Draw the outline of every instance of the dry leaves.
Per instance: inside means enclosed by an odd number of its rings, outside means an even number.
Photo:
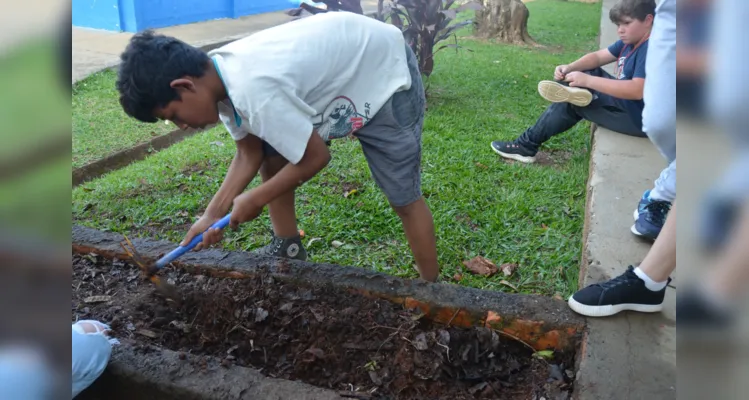
[[[102,295],[98,296],[91,296],[84,299],[84,302],[90,304],[95,303],[108,302],[111,300],[111,296],[105,295]]]
[[[511,276],[518,266],[518,264],[512,263],[505,263],[500,266],[500,268],[505,276],[509,277],[510,276]]]
[[[463,263],[469,271],[476,274],[489,277],[497,273],[499,268],[493,263],[489,260],[481,256],[477,256],[470,260],[463,261]]]
[[[157,338],[158,336],[156,333],[150,330],[145,329],[141,329],[137,331],[136,332],[136,333],[153,339],[153,338]]]
[[[462,274],[458,273],[456,273],[455,275],[454,273],[453,279],[456,281],[461,281],[462,279]]]

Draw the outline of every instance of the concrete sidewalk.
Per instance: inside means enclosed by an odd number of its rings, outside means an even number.
[[[208,50],[249,35],[255,32],[290,21],[293,18],[282,12],[275,12],[248,16],[236,19],[221,19],[157,29],[159,33],[176,37],[192,45]],[[119,63],[119,56],[126,46],[133,33],[126,32],[114,32],[84,28],[72,27],[72,57],[73,61],[72,76],[73,83],[83,79],[92,73],[115,66]],[[362,4],[365,14],[377,11],[377,0],[362,0]]]
[[[627,266],[641,262],[651,245],[640,240],[630,233],[630,226],[634,223],[632,214],[643,191],[652,187],[654,180],[667,163],[648,139],[625,136],[599,127],[594,134],[591,157],[585,241],[580,283],[582,287],[618,276],[626,270]],[[575,392],[577,400],[615,399],[676,399],[676,349],[675,310],[676,278],[667,290],[666,306],[663,312],[655,315],[626,312],[613,317],[587,320],[588,330],[580,355]],[[608,18],[609,10],[617,0],[603,0],[601,23],[600,47],[605,48],[617,40],[616,28]]]

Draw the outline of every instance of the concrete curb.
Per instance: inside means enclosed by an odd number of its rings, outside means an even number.
[[[73,170],[72,175],[72,184],[74,188],[86,182],[100,177],[109,172],[125,167],[134,162],[139,161],[144,159],[154,151],[162,150],[189,137],[206,130],[191,129],[185,130],[178,129],[145,142],[130,148],[125,149],[80,167]],[[205,129],[210,129],[214,126],[210,126]]]
[[[388,300],[412,308],[418,308],[430,319],[436,322],[458,326],[483,326],[501,331],[525,342],[538,350],[552,349],[565,352],[576,352],[584,326],[584,320],[568,308],[565,302],[542,296],[511,294],[482,290],[443,283],[432,284],[419,280],[408,280],[359,268],[259,257],[243,252],[229,252],[212,249],[185,255],[174,265],[200,274],[235,278],[246,277],[260,272],[269,273],[276,278],[300,284],[330,286]],[[120,244],[125,239],[120,235],[74,225],[72,232],[73,253],[86,254],[93,252],[105,257],[128,259]],[[146,239],[134,239],[133,244],[144,258],[154,260],[174,248],[175,244],[165,241],[154,241]]]
[[[129,400],[135,398],[147,400],[172,400],[275,399],[325,400],[343,399],[335,392],[300,382],[266,377],[256,369],[237,366],[223,367],[216,357],[203,357],[162,349],[158,347],[138,347],[124,341],[120,346],[114,346],[111,359],[104,373],[86,390],[79,395],[76,399],[85,400],[107,399],[112,400]]]

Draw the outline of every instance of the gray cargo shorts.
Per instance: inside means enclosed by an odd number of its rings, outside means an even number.
[[[406,45],[407,60],[412,80],[411,86],[408,90],[395,93],[364,127],[353,134],[359,141],[373,177],[393,207],[407,206],[421,198],[421,142],[426,102],[422,80],[416,57],[412,50]]]
[[[421,198],[421,140],[426,101],[423,85],[416,57],[410,47],[406,46],[407,61],[413,83],[408,90],[395,93],[369,121],[366,125],[353,134],[359,141],[373,177],[393,207],[406,206]],[[278,152],[263,140],[263,149],[266,157],[280,156]]]

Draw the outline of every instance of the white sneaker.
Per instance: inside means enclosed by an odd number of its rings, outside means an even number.
[[[589,90],[582,88],[569,87],[554,81],[549,81],[545,80],[538,83],[538,91],[540,95],[548,101],[557,103],[562,102],[567,102],[577,106],[584,107],[588,105],[592,100],[592,94]]]

